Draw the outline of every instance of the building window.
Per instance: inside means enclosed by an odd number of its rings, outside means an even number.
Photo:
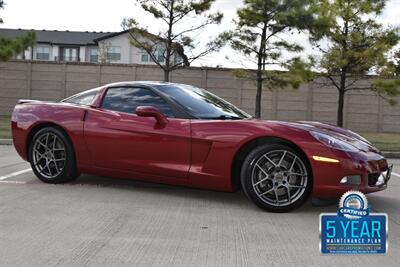
[[[150,58],[148,54],[146,52],[142,54],[141,57],[141,61],[144,62],[149,62],[149,58]]]
[[[98,61],[99,56],[98,55],[98,50],[97,48],[94,48],[90,49],[90,62],[95,63],[99,62]]]
[[[142,50],[141,59],[142,62],[149,62],[153,61],[149,54],[145,51]],[[160,63],[163,63],[165,61],[164,52],[164,51],[159,50],[155,56],[157,57],[157,61]]]
[[[39,60],[49,60],[50,58],[50,48],[48,47],[37,47],[36,50],[36,59]]]
[[[164,51],[158,51],[158,61],[159,63],[163,63],[165,59],[164,56]]]
[[[108,60],[113,61],[119,61],[121,58],[121,48],[119,47],[113,46],[109,48],[107,55]]]
[[[79,61],[79,48],[77,47],[62,47],[61,49],[61,53],[60,55],[61,61],[70,61],[74,62],[75,61]]]

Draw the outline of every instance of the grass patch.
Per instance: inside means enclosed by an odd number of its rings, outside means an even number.
[[[7,139],[11,138],[11,127],[10,116],[0,116],[0,139]]]
[[[361,135],[371,142],[375,147],[382,151],[400,151],[400,133],[362,133]]]

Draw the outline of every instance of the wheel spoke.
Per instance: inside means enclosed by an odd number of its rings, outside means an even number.
[[[38,171],[43,174],[48,165],[48,161],[47,160],[44,166],[39,166],[39,170]],[[39,165],[39,162],[36,164]]]
[[[49,172],[50,177],[51,176],[53,176],[50,166],[50,162],[49,161],[46,165],[47,168]]]
[[[278,194],[277,189],[273,190],[275,191],[275,196],[277,205],[279,205],[279,198]]]
[[[289,169],[289,172],[292,172],[295,162],[296,164],[297,156],[294,156],[294,159]]]
[[[275,190],[274,188],[271,189],[266,191],[259,195],[260,196],[262,196],[267,194]]]
[[[260,166],[256,163],[255,166],[259,168],[267,177],[268,175],[268,173]]]
[[[49,146],[49,135],[51,134],[47,134],[46,137],[46,149],[49,149],[48,144]]]
[[[47,158],[43,157],[40,159],[36,161],[38,162],[34,163],[34,166],[38,166],[40,164],[40,160],[45,159]]]
[[[295,188],[304,188],[307,186],[297,185],[290,185],[289,183],[288,187]]]
[[[291,203],[291,197],[290,188],[288,187],[286,187],[288,198],[289,203]]]
[[[57,139],[55,135],[54,135],[53,139],[54,137],[52,150],[54,153],[54,151],[56,144],[56,139]]]
[[[37,143],[46,149],[47,148],[45,144],[44,144],[39,140],[38,139]]]
[[[308,176],[305,174],[292,172],[288,172],[289,175],[302,176]]]
[[[274,165],[274,167],[275,167],[279,166],[268,157],[266,155],[262,156],[267,159],[270,163]]]
[[[57,176],[60,172],[60,171],[56,161],[54,160],[53,162],[55,166],[57,172]]]
[[[277,166],[281,166],[282,162],[285,157],[287,152],[285,151],[284,151],[282,156],[281,159],[280,159],[278,164],[277,165]]]
[[[267,180],[268,180],[272,179],[268,176],[266,177],[265,177],[254,184],[252,185],[255,186],[256,186],[261,183]]]
[[[34,152],[37,157],[41,157],[37,160],[40,160],[41,158],[45,158],[45,155],[36,149],[34,149]]]

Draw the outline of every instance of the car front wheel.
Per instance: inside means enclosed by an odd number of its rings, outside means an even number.
[[[304,203],[307,199],[311,192],[312,186],[312,175],[308,163],[301,154],[289,146],[281,144],[266,144],[256,148],[248,154],[242,166],[241,177],[242,188],[245,193],[255,204],[263,209],[274,212],[286,212],[295,209]]]

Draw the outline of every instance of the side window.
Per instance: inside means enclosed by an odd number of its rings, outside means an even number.
[[[62,101],[62,102],[75,104],[82,105],[90,106],[92,103],[97,93],[97,91],[92,91],[90,92],[82,93],[75,96],[73,96]]]
[[[130,113],[135,113],[136,108],[139,106],[152,106],[157,108],[167,117],[174,117],[173,112],[167,102],[158,95],[152,91],[148,89],[142,88],[133,88],[123,87],[121,88],[109,88],[105,96],[102,104],[102,108],[115,111]]]

